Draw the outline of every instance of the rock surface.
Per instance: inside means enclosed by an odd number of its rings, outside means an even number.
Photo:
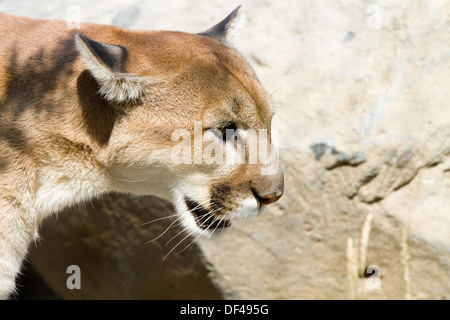
[[[273,1],[255,0],[243,3],[248,22],[234,44],[248,59],[273,98],[276,115],[274,125],[279,131],[280,158],[285,174],[286,192],[282,199],[257,218],[233,223],[233,227],[220,238],[200,242],[181,252],[192,240],[187,239],[163,261],[164,257],[183,235],[164,245],[181,230],[172,229],[150,244],[145,243],[161,234],[175,219],[171,218],[142,226],[146,221],[173,214],[170,206],[155,198],[130,199],[124,196],[109,196],[71,212],[60,213],[57,220],[49,218],[43,229],[41,242],[31,251],[31,263],[52,288],[64,298],[206,298],[284,299],[450,299],[450,86],[449,1],[378,1],[376,5],[355,0],[301,2],[290,0]],[[67,19],[69,5],[77,5],[83,21],[115,24],[134,29],[166,29],[198,32],[207,29],[238,5],[239,1],[163,1],[59,1],[34,2],[22,0],[2,0],[0,11],[40,18]],[[69,291],[65,285],[67,265],[79,264],[83,273],[82,290]]]
[[[174,219],[154,220],[173,214],[171,205],[153,197],[135,198],[124,196],[112,195],[85,205],[67,210],[59,214],[56,221],[49,218],[42,231],[42,239],[30,255],[30,260],[34,268],[44,277],[51,289],[63,298],[70,299],[222,299],[224,294],[211,282],[212,272],[209,268],[209,263],[196,245],[189,245],[192,240],[187,241],[178,249],[184,251],[178,254],[168,254],[175,244],[186,236],[179,227],[169,229]],[[67,274],[67,266],[75,265],[80,268],[80,290],[68,289],[66,282],[72,272]],[[163,237],[155,240],[161,233]]]

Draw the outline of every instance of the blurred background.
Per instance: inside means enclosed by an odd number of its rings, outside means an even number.
[[[149,224],[145,222],[174,214],[171,205],[153,197],[106,196],[89,204],[70,209],[44,223],[40,241],[33,245],[18,285],[22,299],[395,299],[450,299],[450,75],[450,3],[445,0],[374,1],[354,0],[326,1],[268,0],[234,1],[132,0],[62,1],[0,0],[0,11],[36,18],[112,24],[131,29],[164,29],[197,33],[205,30],[221,20],[240,4],[246,16],[246,25],[235,40],[235,46],[249,61],[272,97],[275,110],[274,127],[280,134],[280,160],[285,173],[285,195],[257,218],[238,221],[223,236],[186,247],[192,240],[187,240],[165,257],[184,236],[176,227],[164,232],[175,219],[165,219]],[[69,265],[78,265],[81,271],[81,289],[67,289]]]

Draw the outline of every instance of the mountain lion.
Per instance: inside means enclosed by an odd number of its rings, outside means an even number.
[[[247,160],[252,156],[249,148],[238,154],[238,148],[255,146],[256,140],[248,139],[250,132],[255,133],[259,143],[263,132],[267,133],[267,149],[274,151],[271,141],[271,121],[273,114],[267,93],[244,58],[230,44],[230,37],[237,24],[240,10],[239,6],[225,19],[205,32],[196,34],[167,31],[134,31],[112,26],[84,23],[77,29],[70,29],[65,22],[38,20],[0,13],[0,30],[2,44],[0,48],[0,298],[7,299],[15,289],[15,279],[30,243],[36,238],[41,220],[64,208],[108,192],[120,192],[141,195],[156,195],[172,202],[185,228],[195,235],[209,235],[230,226],[232,219],[258,215],[263,207],[278,200],[283,193],[283,173],[278,163],[276,152],[271,152],[268,161],[230,161],[242,155]],[[220,151],[226,150],[227,162],[205,160],[217,159]],[[275,165],[270,174],[265,174],[262,168]],[[183,156],[182,162],[177,160],[178,150]],[[193,149],[180,148],[180,143]]]

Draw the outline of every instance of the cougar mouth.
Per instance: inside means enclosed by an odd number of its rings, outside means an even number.
[[[210,229],[214,230],[220,228],[226,228],[231,226],[231,221],[225,219],[219,220],[214,217],[212,212],[215,210],[207,210],[207,209],[191,199],[184,198],[186,205],[193,216],[198,227],[203,230]]]

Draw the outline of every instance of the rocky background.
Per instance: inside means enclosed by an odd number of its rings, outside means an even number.
[[[257,218],[233,223],[233,227],[221,237],[195,243],[190,238],[177,245],[186,235],[175,227],[164,232],[176,218],[147,222],[173,214],[172,206],[158,199],[111,195],[67,211],[47,220],[42,229],[42,239],[32,247],[25,273],[36,272],[57,296],[66,299],[439,299],[450,299],[450,5],[447,0],[373,1],[349,0],[332,1],[264,0],[240,1],[198,1],[174,0],[122,1],[114,0],[82,1],[50,1],[0,0],[0,10],[14,14],[47,19],[71,19],[79,12],[82,21],[112,24],[133,29],[166,29],[193,32],[203,31],[222,19],[241,3],[248,21],[234,44],[247,58],[272,96],[276,115],[273,126],[280,131],[280,158],[285,174],[286,195]],[[29,297],[47,297],[41,283],[25,278],[18,281]],[[81,290],[69,290],[66,285],[69,265],[78,265],[81,270]]]

